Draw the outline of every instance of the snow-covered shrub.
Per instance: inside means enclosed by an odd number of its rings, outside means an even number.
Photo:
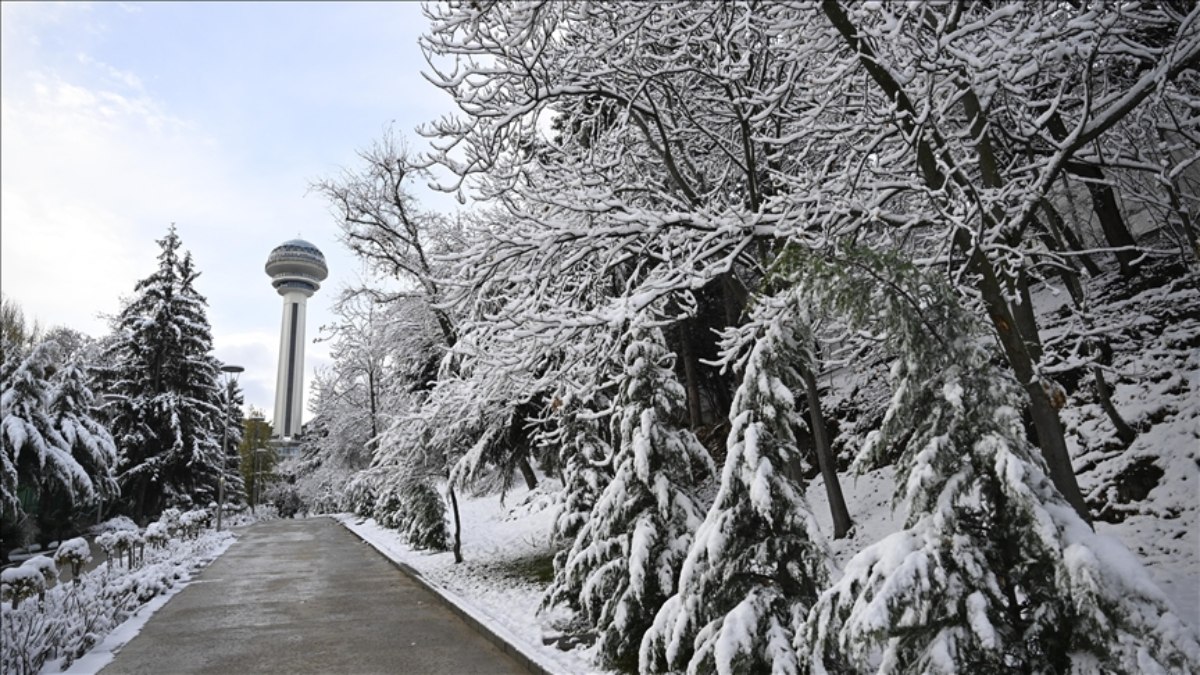
[[[54,561],[51,557],[44,555],[37,555],[28,559],[22,563],[22,567],[30,567],[37,570],[42,574],[47,586],[52,584],[58,580],[58,568]]]
[[[78,586],[56,586],[46,591],[44,605],[26,603],[14,608],[6,604],[0,607],[0,673],[36,673],[44,669],[56,671],[67,667],[99,642],[147,600],[173,587],[190,572],[207,563],[232,535],[225,533],[209,532],[194,540],[172,540],[166,547],[149,552],[144,565],[138,569],[100,568],[82,574]],[[26,568],[30,585],[45,581],[37,570]]]
[[[404,514],[397,527],[409,544],[419,549],[447,550],[450,533],[447,526],[445,502],[436,488],[428,483],[413,481],[408,484],[404,494]]]
[[[554,580],[546,594],[543,608],[564,605],[582,613],[600,634],[600,652],[606,663],[620,668],[635,664],[641,639],[662,602],[674,593],[679,570],[702,516],[703,505],[696,505],[697,486],[712,470],[712,460],[691,431],[677,424],[685,408],[685,392],[672,371],[672,355],[664,348],[661,334],[655,331],[637,333],[625,351],[625,369],[617,402],[619,412],[614,419],[614,436],[621,440],[614,459],[616,470],[612,481],[606,486],[567,554],[556,561]]]
[[[100,534],[105,532],[123,530],[137,530],[138,526],[133,520],[126,516],[121,515],[109,519],[98,525],[92,527],[89,531],[96,534]]]
[[[181,529],[180,520],[182,513],[179,509],[173,508],[167,508],[160,515],[158,521],[164,524],[168,531],[169,535],[173,537],[178,535]]]
[[[367,470],[355,475],[345,486],[344,507],[356,514],[363,517],[372,517],[376,499],[375,476]]]
[[[90,547],[86,539],[79,537],[62,542],[54,554],[54,561],[60,568],[69,566],[72,574],[72,580],[75,585],[79,584],[82,567],[92,559]]]
[[[446,519],[446,507],[442,496],[434,486],[417,480],[409,480],[386,487],[380,491],[373,510],[377,522],[382,526],[398,530],[409,544],[418,549],[447,550],[449,535]]]
[[[11,601],[11,607],[15,610],[23,600],[44,594],[47,586],[47,581],[41,569],[36,566],[22,565],[5,569],[0,574],[0,598]]]
[[[210,513],[205,509],[195,509],[183,513],[179,517],[179,525],[184,535],[190,538],[195,538],[199,533],[201,529],[208,525],[210,518]]]
[[[399,528],[404,509],[404,501],[402,497],[401,484],[393,484],[385,487],[378,492],[374,505],[371,509],[374,518],[381,526],[393,529]]]
[[[110,569],[114,560],[120,561],[124,559],[128,568],[134,567],[134,555],[140,546],[144,546],[144,541],[138,530],[116,530],[103,533],[96,538],[96,542],[106,554],[108,565]]]
[[[170,537],[167,525],[160,521],[149,524],[143,534],[144,541],[155,548],[161,548],[167,543]]]

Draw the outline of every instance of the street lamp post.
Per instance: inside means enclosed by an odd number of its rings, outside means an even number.
[[[218,532],[222,530],[222,520],[224,507],[225,475],[228,459],[228,440],[233,388],[239,374],[244,371],[244,367],[233,365],[225,365],[220,369],[225,375],[226,394],[225,403],[225,422],[223,426],[223,436],[221,465],[221,472],[218,482],[218,499],[217,522],[216,528]]]

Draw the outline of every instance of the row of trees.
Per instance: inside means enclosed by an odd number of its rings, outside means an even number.
[[[96,341],[70,329],[55,329],[44,335],[26,324],[21,310],[12,300],[4,300],[3,365],[0,375],[3,406],[3,472],[2,499],[5,552],[35,536],[44,543],[80,532],[86,518],[101,518],[103,513],[123,513],[145,523],[167,508],[216,502],[221,479],[229,501],[242,500],[245,488],[239,452],[243,434],[242,396],[236,386],[222,387],[203,296],[194,287],[199,273],[173,227],[161,241],[157,270],[141,281],[112,322],[112,333]],[[230,434],[227,455],[222,455],[223,434]]]
[[[1198,260],[1195,161],[1200,155],[1200,11],[1190,3],[700,3],[471,2],[428,7],[427,78],[453,98],[460,112],[421,128],[432,149],[415,156],[393,131],[362,153],[362,165],[316,185],[339,212],[346,244],[401,291],[362,289],[343,298],[333,369],[322,378],[316,401],[322,429],[307,453],[309,475],[380,512],[395,507],[397,486],[446,485],[451,511],[463,487],[537,480],[532,463],[563,480],[563,511],[554,528],[562,546],[546,603],[573,607],[610,665],[652,671],[842,672],[880,665],[911,672],[1182,669],[1200,663],[1200,647],[1130,557],[1095,538],[1068,449],[1063,379],[1085,379],[1108,419],[1117,454],[1139,433],[1111,400],[1111,347],[1096,326],[1091,297],[1096,283],[1148,285],[1159,275],[1193,274]],[[852,459],[861,468],[894,465],[904,529],[860,551],[838,575],[821,543],[854,527],[838,477]],[[422,209],[410,192],[418,180],[474,200],[473,212],[452,219]],[[1051,343],[1032,292],[1048,285],[1070,297]],[[803,497],[807,478],[821,474],[834,530],[819,532]],[[870,430],[862,443],[838,426]],[[830,419],[835,396],[844,419]]]

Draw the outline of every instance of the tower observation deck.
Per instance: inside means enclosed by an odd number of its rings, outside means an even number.
[[[323,255],[319,249],[309,242],[299,239],[283,242],[271,252],[265,266],[266,273],[271,277],[273,286],[284,300],[273,425],[274,435],[282,439],[299,435],[303,408],[303,374],[305,339],[306,302],[319,288],[328,275],[328,269]]]

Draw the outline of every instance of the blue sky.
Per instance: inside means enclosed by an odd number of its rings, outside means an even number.
[[[157,240],[173,221],[203,274],[197,286],[207,297],[218,358],[247,367],[241,381],[249,402],[271,417],[281,304],[262,268],[271,248],[300,234],[325,252],[332,273],[322,290],[309,301],[308,336],[333,318],[328,308],[340,288],[358,283],[362,268],[337,241],[338,227],[322,196],[307,193],[311,182],[354,164],[356,150],[368,146],[390,122],[407,133],[415,149],[423,142],[411,129],[451,110],[449,99],[420,76],[425,65],[416,40],[427,24],[417,3],[2,3],[1,7],[0,150],[0,288],[45,326],[67,325],[97,336],[107,331],[100,314],[117,312],[120,297],[154,269]],[[328,364],[326,345],[309,343],[306,371]],[[454,208],[449,196],[425,194],[430,207]]]

